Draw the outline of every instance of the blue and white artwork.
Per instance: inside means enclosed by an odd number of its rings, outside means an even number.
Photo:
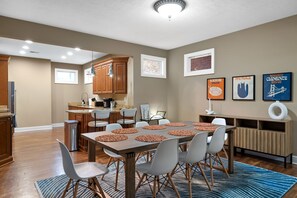
[[[247,76],[236,76],[232,78],[233,80],[232,84],[233,86],[233,92],[232,99],[235,100],[255,100],[255,88],[254,90],[255,82],[255,75],[251,75]]]
[[[276,101],[274,100],[283,101],[291,101],[291,97],[292,95],[291,91],[292,81],[292,72],[289,72],[285,73],[279,73],[267,74],[263,74],[263,100]]]

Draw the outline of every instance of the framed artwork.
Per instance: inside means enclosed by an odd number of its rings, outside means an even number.
[[[235,100],[245,100],[250,101],[255,100],[255,75],[247,75],[245,76],[236,76],[232,77],[232,99]]]
[[[146,54],[141,54],[141,76],[145,77],[162,78],[166,78],[166,58],[159,57],[155,56],[145,55]]]
[[[266,101],[273,101],[277,100],[280,101],[291,101],[292,99],[292,72],[287,72],[285,73],[281,73],[263,74],[263,100]]]
[[[211,78],[207,79],[207,99],[216,100],[225,100],[225,78]]]
[[[214,48],[210,49],[187,54],[184,55],[184,76],[203,75],[209,74],[213,74],[214,72],[215,65],[214,62]]]
[[[93,79],[91,72],[91,67],[84,70],[84,84],[88,84],[92,83]]]

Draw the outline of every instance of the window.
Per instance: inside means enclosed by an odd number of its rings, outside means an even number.
[[[78,84],[78,70],[73,70],[65,69],[55,68],[55,83],[68,84]]]

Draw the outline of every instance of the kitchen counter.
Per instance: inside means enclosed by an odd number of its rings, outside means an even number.
[[[84,105],[73,103],[68,103],[68,106],[71,107],[76,108],[78,110],[80,109],[87,110],[86,109],[90,111],[89,113],[90,113],[94,110],[109,110],[110,108],[97,107],[88,105]],[[119,112],[120,110],[121,109],[116,107],[110,112]],[[84,112],[81,113],[87,113],[86,111]],[[69,111],[68,109],[67,112]]]
[[[9,117],[11,117],[13,114],[10,112],[1,112],[0,114],[0,118]]]

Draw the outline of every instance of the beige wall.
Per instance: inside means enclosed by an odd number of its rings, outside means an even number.
[[[18,57],[11,57],[8,68],[8,77],[9,81],[15,81],[16,93],[16,115],[17,123],[18,127],[28,127],[45,125],[49,125],[52,123],[51,118],[51,65],[49,60],[37,59],[26,58]]]
[[[198,120],[199,114],[203,114],[208,107],[208,103],[206,99],[206,82],[207,78],[220,77],[226,77],[226,100],[222,101],[213,101],[213,107],[215,112],[222,114],[261,117],[269,118],[267,110],[272,102],[262,101],[262,74],[278,72],[293,72],[293,78],[296,78],[297,72],[297,16],[281,20],[223,36],[175,49],[169,52],[169,57],[168,102],[168,115],[171,120]],[[186,77],[183,76],[183,55],[189,53],[210,48],[215,48],[215,75],[209,75]],[[256,75],[256,101],[232,101],[232,76],[241,75],[249,75],[252,74]],[[297,133],[295,133],[297,128],[297,108],[296,101],[297,97],[296,84],[293,79],[293,100],[290,102],[283,102],[289,110],[289,116],[294,120],[294,154],[297,155]]]
[[[51,65],[51,81],[52,97],[51,95],[52,103],[52,123],[62,123],[65,121],[64,120],[68,119],[68,114],[64,111],[68,109],[68,102],[77,102],[81,101],[81,95],[83,92],[83,70],[81,65],[74,65],[70,64],[56,63],[52,62]],[[78,84],[56,84],[55,81],[55,68],[69,69],[78,70]]]

